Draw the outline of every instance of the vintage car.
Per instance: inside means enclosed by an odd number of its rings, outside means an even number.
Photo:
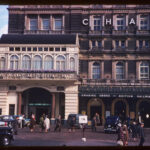
[[[117,133],[118,129],[118,123],[120,122],[119,117],[115,116],[108,116],[106,119],[106,121],[104,127],[104,132],[107,133]]]
[[[13,140],[14,142],[14,137],[13,133],[12,128],[8,127],[0,127],[0,145],[6,146],[10,145]]]

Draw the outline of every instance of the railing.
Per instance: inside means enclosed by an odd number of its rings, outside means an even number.
[[[138,85],[149,84],[150,86],[150,80],[143,80],[129,79],[118,80],[110,79],[79,79],[80,83],[80,85]]]
[[[64,34],[64,30],[63,29],[61,30],[24,30],[24,33],[27,34]]]
[[[61,71],[51,70],[53,71],[43,70],[0,70],[0,80],[75,80],[79,79],[77,77],[77,73],[74,71],[67,70]]]

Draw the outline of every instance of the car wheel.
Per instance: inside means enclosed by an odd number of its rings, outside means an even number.
[[[5,136],[4,138],[3,136],[3,144],[4,146],[8,146],[10,143],[10,141],[9,137]]]

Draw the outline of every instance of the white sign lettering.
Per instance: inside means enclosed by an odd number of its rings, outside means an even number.
[[[106,19],[106,25],[109,24],[111,25],[111,19]]]
[[[132,17],[129,23],[130,24],[135,24],[135,22],[133,18]]]
[[[88,25],[89,23],[88,19],[83,19],[82,23],[84,24],[82,25]]]
[[[87,122],[87,116],[85,115],[83,116],[79,116],[79,123],[82,124],[87,124],[88,120]]]

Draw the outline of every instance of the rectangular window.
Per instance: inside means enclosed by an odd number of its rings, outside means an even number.
[[[54,30],[62,30],[62,18],[60,17],[55,17],[54,20]]]
[[[2,108],[0,108],[0,115],[2,115]]]
[[[101,48],[102,46],[102,41],[98,41],[98,48]]]
[[[95,47],[96,47],[96,41],[92,41],[92,48]]]
[[[27,51],[31,51],[31,47],[29,47],[28,46]]]
[[[9,115],[14,115],[15,113],[15,104],[9,104]]]
[[[145,47],[148,48],[149,48],[149,41],[147,39],[145,42]]]
[[[49,48],[49,51],[54,51],[54,48]]]
[[[22,51],[26,51],[26,47],[22,47]]]
[[[119,46],[119,41],[117,39],[115,42],[116,48],[120,47]]]
[[[37,21],[37,19],[30,19],[30,30],[37,30],[38,26]]]
[[[121,48],[125,48],[125,41],[121,41]]]
[[[146,15],[141,15],[140,18],[140,30],[148,30],[148,16]]]
[[[102,17],[100,16],[94,16],[94,31],[100,31],[102,28]]]
[[[48,47],[44,47],[44,51],[48,51]]]
[[[33,47],[33,51],[37,51],[37,47]]]
[[[15,51],[20,51],[20,47],[15,47]]]
[[[139,40],[139,48],[142,48],[143,46],[143,40]]]
[[[38,47],[38,51],[42,51],[42,47]]]
[[[62,51],[66,51],[66,48],[62,48]]]
[[[60,48],[55,48],[55,51],[60,51]]]
[[[43,18],[42,21],[42,29],[45,30],[49,30],[50,26],[50,20],[45,18]]]
[[[14,51],[14,47],[10,47],[9,49],[10,51]]]
[[[117,16],[117,30],[125,30],[125,17],[123,16]]]

